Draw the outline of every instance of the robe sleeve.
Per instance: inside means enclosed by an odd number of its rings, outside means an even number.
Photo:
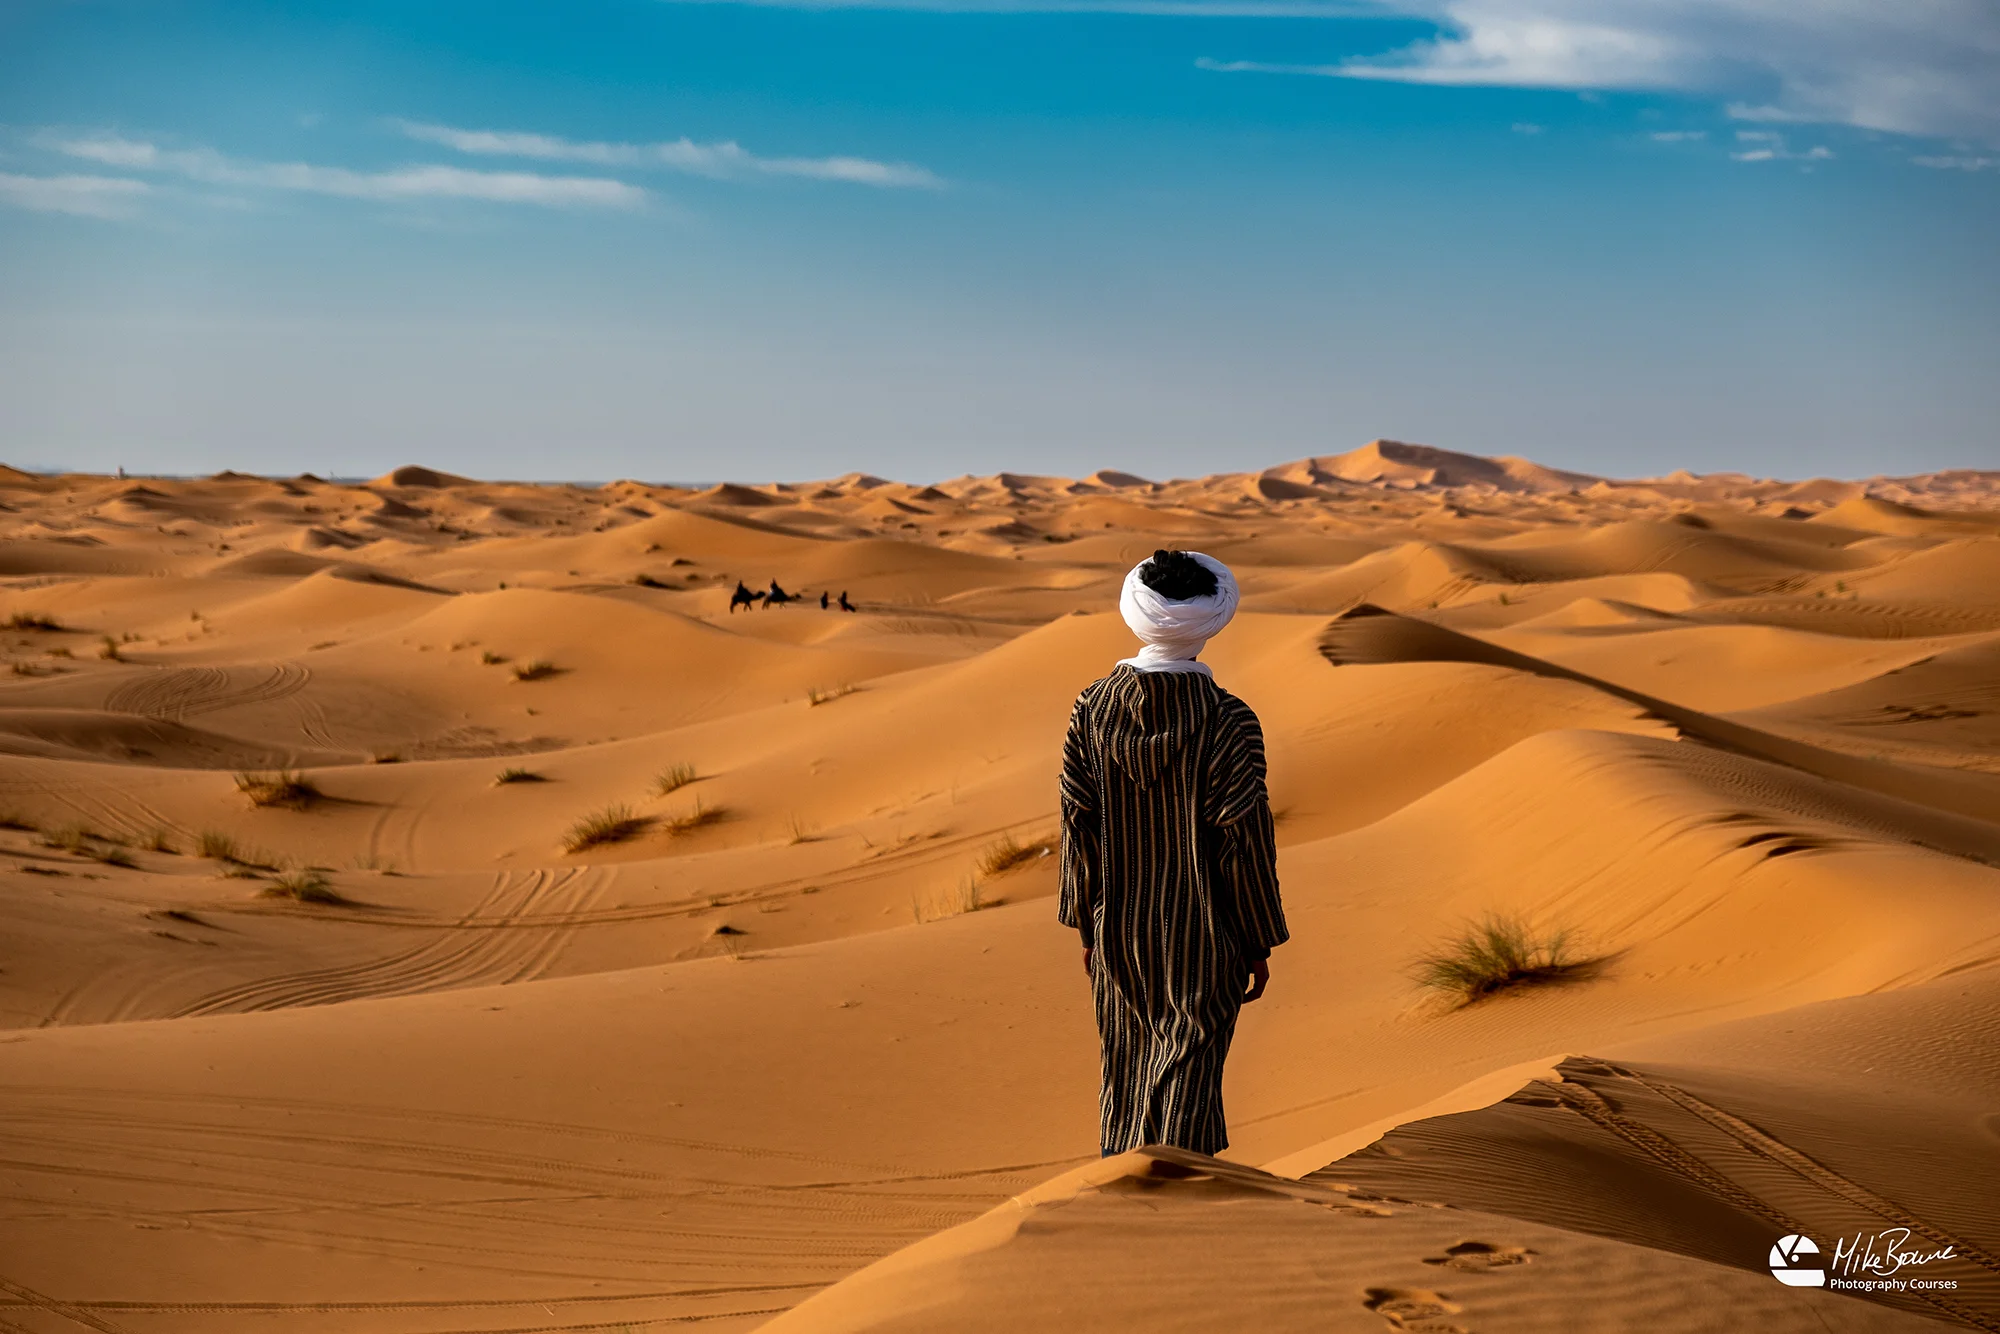
[[[1267,957],[1272,948],[1290,939],[1280,897],[1273,821],[1266,788],[1263,737],[1254,712],[1239,703],[1224,715],[1212,752],[1204,814],[1215,834],[1218,868],[1223,887],[1230,893],[1240,948],[1253,961]]]
[[[1080,697],[1074,708],[1065,741],[1060,786],[1062,831],[1058,919],[1062,924],[1079,930],[1084,948],[1094,948],[1097,908],[1101,891],[1101,815],[1089,753],[1086,702]]]

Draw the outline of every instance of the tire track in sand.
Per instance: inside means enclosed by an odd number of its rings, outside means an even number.
[[[158,669],[113,690],[104,700],[103,709],[180,723],[188,717],[234,707],[282,700],[304,689],[311,679],[311,671],[302,664],[286,661],[256,667],[191,667]],[[252,677],[246,683],[238,684],[246,676]]]
[[[1743,1152],[1787,1170],[1811,1186],[1893,1226],[1899,1226],[1991,1274],[2000,1274],[2000,1258],[1841,1174],[1775,1136],[1665,1080],[1614,1064],[1584,1058],[1565,1063],[1562,1073],[1598,1077],[1615,1089],[1616,1082],[1630,1080],[1723,1134]],[[1725,1172],[1656,1127],[1624,1114],[1614,1099],[1578,1079],[1565,1077],[1561,1082],[1535,1081],[1534,1087],[1571,1111],[1621,1139],[1668,1170],[1786,1233],[1806,1233],[1810,1230],[1790,1212],[1735,1182]],[[1943,1292],[1913,1290],[1908,1297],[1963,1325],[2000,1334],[2000,1318]]]
[[[74,1323],[104,1334],[125,1334],[120,1327],[98,1317],[79,1307],[56,1299],[0,1276],[0,1293],[5,1293],[27,1308],[43,1311],[60,1316]],[[6,1328],[30,1334],[27,1327],[7,1322]]]
[[[199,1234],[449,1267],[464,1276],[426,1294],[449,1304],[479,1296],[489,1274],[542,1280],[565,1296],[615,1284],[641,1285],[669,1306],[634,1323],[665,1323],[780,1306],[890,1251],[970,1217],[1075,1160],[928,1173],[764,1144],[692,1139],[639,1130],[296,1099],[20,1086],[0,1109],[0,1137],[9,1169],[48,1186],[13,1192],[7,1207],[20,1220],[58,1218],[75,1227],[155,1225]],[[467,1320],[450,1328],[495,1334],[497,1321]],[[554,1329],[584,1313],[552,1310]]]
[[[174,1010],[169,1018],[319,1006],[353,1000],[526,981],[544,971],[579,927],[575,917],[600,891],[606,877],[594,867],[499,872],[493,889],[461,919],[439,928],[440,936],[410,949],[364,963],[315,969],[242,984],[209,994]]]

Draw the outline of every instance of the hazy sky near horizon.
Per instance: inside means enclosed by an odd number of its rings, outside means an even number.
[[[1988,0],[884,0],[877,3],[583,0],[566,3],[210,3],[205,0],[15,0],[0,7],[0,457],[19,466],[369,474],[412,461],[490,477],[758,480],[869,471],[915,480],[997,470],[1193,475],[1345,450],[1378,435],[1628,477],[1685,467],[1794,477],[2000,466],[2000,14]]]

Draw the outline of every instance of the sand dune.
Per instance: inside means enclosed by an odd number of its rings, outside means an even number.
[[[1697,740],[1888,796],[1971,817],[1976,823],[1961,827],[1950,820],[1938,826],[1955,851],[1980,858],[1991,857],[1988,828],[2000,819],[2000,793],[1980,778],[1923,767],[1908,767],[1828,750],[1784,738],[1649,695],[1428,622],[1397,616],[1366,605],[1329,625],[1321,640],[1321,651],[1333,665],[1434,661],[1478,662],[1586,683],[1627,701]]]
[[[1261,477],[1319,486],[1334,480],[1402,487],[1488,488],[1504,491],[1566,491],[1603,480],[1587,475],[1550,469],[1513,456],[1490,459],[1426,446],[1379,440],[1342,455],[1308,459],[1265,471]]]
[[[1868,1307],[1818,1292],[1789,1293],[1764,1274],[1748,1274],[1651,1248],[1473,1209],[1413,1209],[1173,1150],[1142,1150],[1078,1172],[874,1266],[765,1326],[773,1331],[1092,1329],[1345,1331],[1618,1330],[1932,1331],[1947,1327],[1918,1316]]]
[[[414,464],[370,481],[52,477],[0,469],[0,1061],[0,1328],[186,1332],[840,1329],[1877,1330],[2000,1326],[1992,1028],[2000,938],[2000,473],[1795,482],[1690,473],[1629,482],[1382,440],[1352,452],[1204,479],[1000,474],[917,486],[861,474],[788,484],[546,486],[473,480]],[[1125,569],[1161,545],[1206,549],[1237,568],[1246,609],[1206,657],[1264,721],[1292,940],[1236,1039],[1224,1160],[1164,1151],[1095,1159],[1095,1042],[1073,938],[1053,923],[1056,760],[1070,700],[1132,645],[1112,606]],[[1898,1226],[1953,1250],[1955,1289],[1862,1294],[1786,1287],[1765,1271],[1783,1230],[1831,1239]],[[1576,976],[1457,1009],[1414,985],[1413,961],[1491,913],[1569,938]],[[731,611],[731,591],[776,581],[801,601]]]
[[[1204,1329],[1220,1310],[1240,1328],[1377,1330],[1387,1328],[1572,1329],[1930,1329],[1990,1326],[2000,1287],[1993,1204],[1939,1168],[1992,1155],[1975,1127],[1998,1091],[1985,1069],[1938,1054],[1993,1024],[1996,987],[1987,979],[1828,1003],[1636,1048],[1671,1052],[1673,1064],[1572,1057],[1491,1108],[1417,1121],[1299,1181],[1180,1151],[1149,1150],[1078,1170],[867,1269],[771,1324],[773,1330],[1007,1329],[1029,1319],[1054,1326]],[[1774,1235],[1869,1236],[1906,1229],[1919,1255],[1950,1248],[1959,1259],[1909,1272],[1953,1273],[1955,1289],[1886,1292],[1868,1306],[1810,1288],[1801,1295],[1770,1282],[1760,1263]],[[1858,1115],[1878,1130],[1863,1149],[1850,1133]]]
[[[1867,747],[1875,753],[1915,758],[1932,765],[1992,772],[2000,765],[1981,720],[2000,710],[2000,641],[1985,636],[1969,637],[1974,641],[1940,649],[1906,665],[1859,682],[1754,711],[1744,719],[1833,746]]]
[[[1990,536],[2000,531],[2000,515],[1980,512],[1941,512],[1878,497],[1862,495],[1853,497],[1813,516],[1815,522],[1840,525],[1872,532],[1902,535],[1929,536],[1941,533],[1977,533]]]

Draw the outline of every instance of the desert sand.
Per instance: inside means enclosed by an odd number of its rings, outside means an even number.
[[[1379,441],[1346,454],[1185,481],[1002,474],[918,487],[858,474],[802,484],[560,486],[476,481],[412,465],[371,481],[0,474],[0,1076],[0,1331],[448,1334],[606,1330],[1700,1330],[2000,1330],[2000,471],[1785,483],[1732,474],[1621,480]],[[1227,1090],[1233,1145],[1220,1160],[1169,1150],[1096,1158],[1096,1042],[1073,936],[1054,923],[1056,764],[1070,700],[1133,645],[1114,608],[1124,570],[1162,545],[1206,550],[1237,569],[1245,609],[1204,656],[1264,720],[1291,939],[1238,1033]],[[1496,912],[1559,934],[1589,969],[1461,1006],[1416,985],[1414,961]],[[1944,1257],[1903,1271],[1956,1286],[1867,1293],[1784,1286],[1768,1270],[1775,1240],[1890,1232]],[[776,581],[799,601],[733,610],[731,591]]]

